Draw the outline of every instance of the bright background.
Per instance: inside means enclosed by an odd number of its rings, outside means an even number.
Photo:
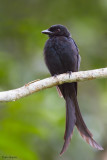
[[[80,70],[86,70],[107,67],[107,0],[92,0],[88,1],[82,0],[39,0],[0,0],[0,91],[18,88],[31,81],[37,79],[42,79],[50,76],[43,59],[43,51],[44,45],[48,37],[41,34],[41,31],[48,28],[54,24],[64,24],[70,31],[79,48],[82,59]],[[100,80],[95,80],[79,83],[78,95],[78,99],[82,114],[88,127],[92,132],[95,139],[106,149],[102,152],[98,152],[83,141],[76,129],[75,130],[71,142],[67,151],[60,158],[59,153],[63,144],[63,138],[65,127],[65,104],[64,100],[59,98],[55,87],[50,89],[44,90],[14,102],[4,103],[0,103],[0,159],[4,158],[1,156],[17,156],[13,159],[22,160],[79,160],[85,159],[90,160],[107,160],[107,79],[102,79]]]

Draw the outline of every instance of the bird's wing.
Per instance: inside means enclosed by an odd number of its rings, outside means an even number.
[[[81,57],[78,53],[77,59],[78,65],[77,63],[78,69],[79,71],[81,61]]]

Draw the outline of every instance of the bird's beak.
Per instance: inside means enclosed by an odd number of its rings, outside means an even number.
[[[52,32],[47,29],[48,30],[43,30],[42,33],[45,34],[52,35],[54,33]]]

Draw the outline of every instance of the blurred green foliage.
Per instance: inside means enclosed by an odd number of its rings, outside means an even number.
[[[92,0],[88,1],[82,0],[56,0],[52,1],[48,0],[20,0],[16,1],[12,0],[0,0],[0,91],[17,88],[34,79],[42,79],[48,77],[49,73],[44,63],[43,56],[43,48],[47,37],[41,34],[41,31],[48,28],[54,24],[62,24],[68,27],[79,48],[82,59],[81,64],[81,70],[86,70],[98,68],[102,68],[107,66],[107,0]],[[106,150],[102,152],[97,152],[85,143],[81,138],[75,128],[74,134],[68,149],[61,158],[59,157],[59,153],[63,144],[63,138],[65,123],[65,104],[64,100],[59,98],[55,88],[48,89],[19,100],[15,102],[3,103],[0,104],[0,159],[6,159],[2,156],[16,156],[16,158],[11,157],[7,159],[27,160],[58,160],[63,159],[68,160],[72,159],[79,160],[85,159],[90,160],[100,159],[104,160],[107,149],[107,140],[106,136],[107,128],[107,79],[103,79],[99,80],[96,80],[80,83],[78,91],[78,99],[83,116],[88,126],[92,132],[95,138]]]

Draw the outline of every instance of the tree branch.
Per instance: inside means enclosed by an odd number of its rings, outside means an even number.
[[[37,92],[44,89],[53,87],[54,86],[62,84],[66,82],[76,82],[89,80],[101,78],[107,78],[107,68],[104,68],[100,69],[86,71],[82,71],[76,72],[71,73],[71,76],[69,73],[65,73],[57,76],[56,77],[52,77],[41,80],[35,82],[31,82],[23,86],[23,87],[12,90],[0,92],[0,102],[5,102],[14,101],[21,98],[29,95],[35,92]]]

